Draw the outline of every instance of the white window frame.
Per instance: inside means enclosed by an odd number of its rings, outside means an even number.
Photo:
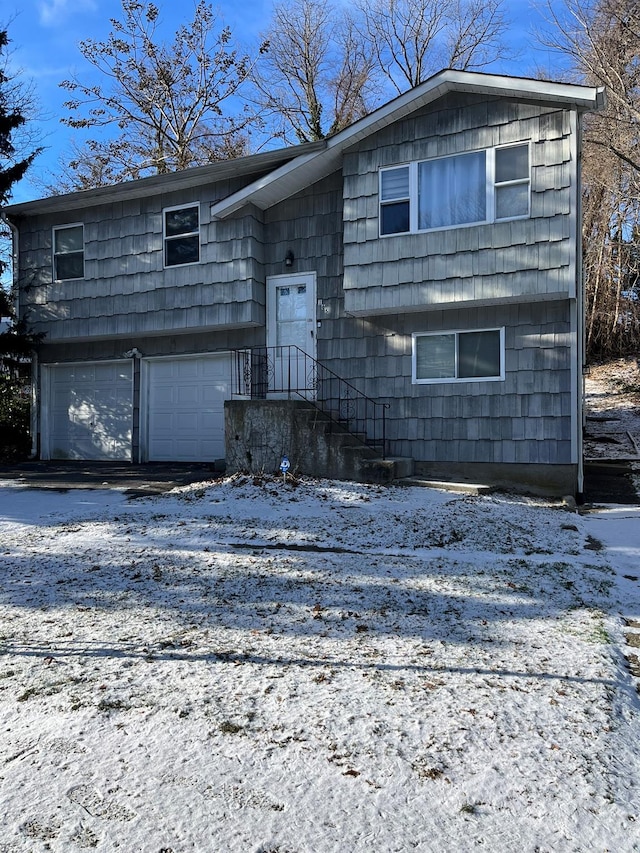
[[[163,235],[163,243],[162,247],[163,255],[163,269],[173,269],[177,267],[181,267],[199,264],[201,260],[201,240],[200,235],[201,215],[199,202],[193,203],[181,204],[163,208],[162,213]],[[167,264],[167,243],[171,241],[196,236],[198,239],[198,260],[178,264]],[[196,231],[185,232],[178,235],[167,235],[166,230],[166,214],[178,210],[187,210],[196,208],[198,216],[198,227]]]
[[[499,222],[510,221],[529,218],[531,209],[531,143],[530,142],[520,142],[507,145],[498,146],[492,149],[493,155],[487,160],[491,162],[491,175],[492,189],[490,193],[492,205],[492,221]],[[506,181],[498,182],[496,179],[496,169],[495,165],[496,157],[496,153],[501,150],[519,147],[524,147],[526,144],[527,150],[528,172],[527,177]],[[512,186],[525,185],[526,184],[528,189],[527,198],[527,213],[515,216],[497,218],[496,213],[496,191],[500,188]]]
[[[54,281],[78,281],[85,278],[85,246],[84,223],[78,222],[73,223],[66,223],[62,225],[53,226],[52,231],[52,272]],[[65,278],[59,278],[57,274],[57,259],[68,254],[79,254],[79,252],[60,252],[56,251],[56,233],[78,227],[82,229],[82,261],[83,271],[81,276],[77,276]]]
[[[403,235],[455,229],[497,222],[504,222],[530,218],[531,204],[531,141],[521,141],[515,143],[484,149],[476,149],[418,161],[405,162],[379,168],[379,236],[384,238]],[[418,169],[420,163],[447,159],[477,152],[485,150],[486,219],[424,229],[418,228],[419,210],[418,188],[419,184]],[[382,233],[382,207],[395,202],[405,201],[406,197],[382,200],[382,173],[396,169],[409,167],[409,231]],[[496,171],[495,164],[496,152],[504,149],[527,146],[528,174],[526,178],[496,183],[495,178]],[[528,184],[527,212],[513,217],[496,218],[496,188]]]
[[[412,334],[412,384],[433,384],[504,381],[505,377],[505,327],[491,327],[476,329],[449,329],[426,332],[417,332]],[[458,346],[457,341],[459,336],[465,334],[473,334],[482,332],[499,332],[500,356],[500,374],[495,376],[467,377],[458,377]],[[423,337],[452,335],[456,338],[454,371],[456,376],[442,378],[417,378],[417,339]]]

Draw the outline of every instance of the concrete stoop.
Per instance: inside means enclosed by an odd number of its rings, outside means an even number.
[[[381,484],[390,483],[413,474],[413,460],[408,458],[381,458],[381,446],[363,444],[364,435],[355,435],[307,402],[296,400],[233,400],[225,402],[226,457],[227,472],[277,472],[283,455],[289,459],[291,472],[314,477],[322,477]]]
[[[411,476],[413,472],[413,459],[406,457],[391,457],[383,459],[378,456],[373,458],[363,459],[361,469],[364,482],[383,483],[393,483],[397,481]]]
[[[459,493],[464,493],[474,495],[478,495],[489,494],[497,490],[496,486],[458,481],[433,480],[429,479],[410,476],[406,476],[397,481],[395,485],[416,486],[430,488]]]

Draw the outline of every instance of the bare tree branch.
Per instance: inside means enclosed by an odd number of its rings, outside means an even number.
[[[259,121],[257,115],[248,110],[230,113],[235,97],[246,83],[253,68],[253,60],[233,47],[229,27],[219,27],[211,5],[199,0],[192,23],[179,28],[170,46],[158,39],[159,11],[155,4],[134,0],[122,0],[123,20],[111,19],[112,30],[106,41],[86,40],[80,43],[81,54],[101,75],[103,82],[87,84],[74,77],[59,84],[72,95],[64,105],[71,112],[62,122],[76,129],[113,128],[116,134],[113,138],[90,140],[71,162],[70,178],[77,172],[77,185],[84,187],[107,181],[134,179],[148,174],[169,172],[246,152],[248,131]]]
[[[552,28],[542,40],[547,45],[569,57],[576,77],[591,85],[605,85],[609,102],[606,111],[586,117],[583,159],[583,231],[587,351],[590,358],[604,358],[637,351],[640,346],[640,159],[638,155],[638,132],[640,126],[640,4],[635,0],[568,0],[561,4],[548,1],[547,16]]]
[[[466,70],[483,68],[495,61],[509,56],[510,52],[503,39],[507,24],[502,8],[504,0],[355,0],[359,13],[359,29],[362,38],[376,59],[377,71],[386,77],[394,90],[399,94],[417,85],[444,67]]]
[[[338,131],[366,113],[373,59],[366,46],[360,43],[351,16],[343,10],[338,10],[326,0],[285,0],[274,7],[270,28],[264,37],[269,46],[257,65],[254,80],[258,100],[268,122],[274,125],[274,134],[288,141],[306,142],[319,140]]]

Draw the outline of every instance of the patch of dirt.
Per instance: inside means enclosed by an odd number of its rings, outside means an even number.
[[[584,438],[585,459],[617,459],[640,460],[640,358],[630,357],[592,366],[585,378],[585,406],[586,422]]]

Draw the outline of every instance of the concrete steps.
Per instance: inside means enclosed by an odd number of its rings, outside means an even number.
[[[226,461],[229,474],[238,471],[277,473],[283,455],[289,458],[292,473],[297,472],[303,475],[385,484],[413,474],[413,460],[404,458],[382,458],[380,446],[369,446],[362,443],[363,436],[354,435],[327,415],[305,401],[293,400],[254,400],[231,400],[225,402]]]
[[[436,489],[458,493],[464,493],[474,495],[480,495],[489,494],[496,491],[496,487],[484,484],[478,484],[460,481],[454,481],[434,480],[411,476],[405,476],[396,481],[395,485],[414,486]]]

